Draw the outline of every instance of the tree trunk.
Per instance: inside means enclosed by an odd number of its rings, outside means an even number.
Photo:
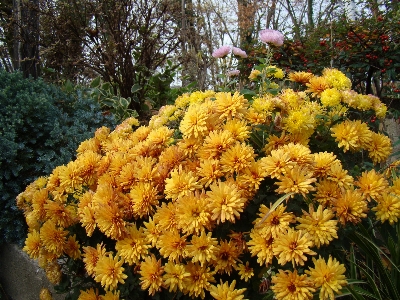
[[[24,75],[25,78],[31,76],[36,79],[40,75],[39,54],[39,0],[20,1],[21,17],[21,37],[22,41],[21,45],[20,52],[21,63],[20,68]]]

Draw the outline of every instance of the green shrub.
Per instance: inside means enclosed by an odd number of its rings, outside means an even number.
[[[103,125],[112,126],[114,122],[112,117],[103,115],[98,104],[84,97],[82,91],[74,91],[68,94],[56,87],[39,80],[24,79],[20,73],[10,73],[0,70],[0,211],[0,242],[21,242],[26,234],[25,223],[20,212],[15,206],[15,198],[22,191],[24,186],[36,178],[49,173],[55,166],[66,163],[72,159],[78,144],[92,135],[95,129]]]

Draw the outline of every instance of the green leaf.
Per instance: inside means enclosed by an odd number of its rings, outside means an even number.
[[[101,80],[101,79],[102,78],[98,77],[96,78],[90,83],[90,87],[93,88],[99,87]]]
[[[142,89],[142,87],[140,85],[136,84],[132,86],[131,91],[133,93],[135,93]]]

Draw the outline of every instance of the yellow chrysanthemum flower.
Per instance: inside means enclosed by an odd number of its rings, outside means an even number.
[[[215,272],[224,273],[230,274],[232,270],[237,267],[237,263],[239,260],[239,255],[241,254],[235,243],[231,241],[227,242],[228,241],[220,241],[220,245],[216,245],[215,254],[216,259],[213,262]]]
[[[209,203],[208,207],[211,212],[211,219],[216,221],[217,224],[222,223],[229,221],[235,223],[236,218],[240,218],[240,214],[243,210],[247,199],[241,197],[241,194],[236,186],[227,182],[219,182],[217,183],[213,183],[210,187],[211,190],[206,192],[207,198],[209,199]]]
[[[216,259],[215,253],[216,253],[218,242],[216,238],[212,238],[212,232],[205,233],[203,230],[199,236],[193,235],[190,244],[187,245],[188,257],[192,257],[192,262],[194,263],[199,262],[201,266],[205,265],[211,261]]]
[[[257,261],[261,266],[265,265],[266,266],[272,263],[274,256],[272,249],[273,242],[274,240],[270,234],[267,238],[264,234],[260,234],[260,230],[254,229],[250,232],[250,239],[247,243],[249,249],[252,256],[257,256]]]
[[[76,235],[70,235],[65,246],[64,252],[70,257],[75,260],[80,259],[81,257],[80,245],[76,238]]]
[[[190,276],[184,278],[184,293],[189,295],[191,297],[201,297],[203,300],[205,297],[205,290],[209,290],[211,286],[211,283],[216,282],[213,276],[215,272],[210,270],[207,266],[202,266],[199,264],[190,262],[186,265],[186,269]]]
[[[57,260],[53,260],[50,264],[49,262],[44,269],[47,278],[53,285],[57,285],[61,282],[62,274],[61,267]]]
[[[339,70],[331,68],[325,68],[323,71],[323,76],[326,80],[330,87],[337,88],[335,89],[342,90],[347,90],[351,88],[351,81],[344,73]]]
[[[367,146],[368,155],[372,160],[374,164],[377,164],[386,161],[391,153],[392,153],[392,147],[390,138],[382,134],[378,133],[372,133],[371,140],[369,144]]]
[[[246,288],[239,289],[235,289],[236,281],[237,280],[233,280],[229,286],[228,282],[223,283],[221,279],[221,283],[216,286],[215,285],[211,285],[210,289],[210,293],[213,298],[217,300],[240,300],[244,299],[244,295],[243,294],[246,290]]]
[[[319,299],[324,300],[328,299],[332,300],[335,299],[335,293],[338,294],[343,286],[347,284],[346,278],[344,274],[346,271],[344,265],[339,263],[336,259],[329,256],[327,263],[323,258],[315,259],[313,257],[314,267],[309,269],[304,272],[309,275],[311,280],[315,285],[315,287],[320,288]]]
[[[221,156],[220,161],[221,167],[221,171],[228,174],[232,173],[239,174],[244,169],[249,167],[254,160],[255,155],[254,150],[251,146],[246,145],[245,143],[240,143],[238,142],[232,146],[224,152]]]
[[[335,106],[341,103],[341,93],[335,88],[330,88],[323,91],[320,96],[321,103],[325,106]]]
[[[53,300],[53,298],[51,292],[46,288],[42,288],[39,295],[39,300]]]
[[[274,240],[272,247],[273,253],[277,258],[279,264],[283,266],[288,262],[291,262],[293,266],[299,265],[303,266],[305,261],[307,261],[307,255],[314,255],[318,254],[309,248],[313,246],[313,242],[312,240],[307,232],[301,230],[297,231],[289,228],[287,232],[280,235]]]
[[[181,264],[176,264],[176,263],[172,261],[168,261],[164,266],[164,270],[165,274],[163,276],[163,285],[170,290],[168,291],[171,292],[177,292],[178,288],[180,290],[178,291],[183,291],[184,287],[184,281],[186,277],[190,276],[190,273],[187,272],[185,266]]]
[[[314,195],[314,199],[318,201],[319,203],[325,207],[328,207],[332,205],[333,201],[337,200],[341,194],[341,190],[336,182],[329,180],[324,179],[317,183],[316,184],[316,191]]]
[[[260,159],[261,168],[265,171],[264,175],[273,178],[281,179],[285,171],[286,167],[290,167],[294,165],[294,163],[290,161],[291,157],[290,153],[289,153],[283,149],[278,149],[276,150],[272,150],[269,156]]]
[[[312,171],[307,168],[303,168],[297,165],[292,168],[285,168],[284,175],[276,184],[278,187],[275,191],[280,194],[296,193],[300,194],[304,197],[311,191],[315,191],[315,187],[311,185],[317,180],[315,179]]]
[[[156,246],[159,250],[159,252],[163,257],[176,262],[179,262],[188,255],[187,247],[187,242],[185,237],[180,234],[178,230],[170,230],[163,232],[156,244]]]
[[[304,92],[308,92],[311,93],[313,97],[320,97],[320,96],[322,92],[330,87],[328,82],[326,78],[325,77],[315,76],[310,78],[308,83],[306,83],[306,86],[309,88]]]
[[[343,151],[345,152],[349,150],[354,151],[358,151],[370,145],[373,134],[373,132],[369,130],[367,123],[363,123],[359,120],[353,121],[347,120],[343,122],[336,125],[331,128],[332,134],[331,134],[335,139],[339,147],[344,147]]]
[[[146,235],[144,232],[144,228],[140,227],[138,230],[134,222],[127,227],[128,236],[123,239],[117,241],[115,247],[115,251],[116,249],[118,255],[122,258],[124,262],[126,262],[130,265],[139,264],[140,259],[145,257],[148,253],[148,249],[151,248],[146,239]]]
[[[338,238],[337,233],[338,228],[337,225],[338,221],[333,219],[335,216],[333,212],[329,209],[323,209],[323,206],[318,206],[317,211],[314,211],[314,208],[311,204],[309,207],[309,212],[303,211],[303,216],[296,219],[300,224],[296,226],[296,230],[302,230],[309,233],[314,245],[319,249],[321,245],[328,244],[334,239]]]
[[[100,300],[120,300],[120,290],[116,291],[108,291],[104,294],[106,295],[100,295]]]
[[[245,265],[243,264],[239,264],[236,269],[237,270],[239,275],[240,275],[240,279],[246,281],[244,282],[248,282],[250,278],[254,276],[254,270],[253,268],[249,266],[249,262],[247,261]]]
[[[191,172],[192,171],[186,172],[181,166],[177,169],[175,169],[171,172],[170,177],[165,180],[165,189],[164,193],[166,198],[170,198],[174,201],[184,196],[186,196],[193,192],[197,189],[201,189],[203,187],[198,182],[198,178],[195,173]]]
[[[352,176],[348,175],[348,171],[343,169],[343,167],[339,160],[335,160],[332,164],[330,170],[328,170],[327,175],[328,175],[327,179],[331,181],[336,183],[342,190],[345,189],[352,187],[354,182],[354,178]]]
[[[285,75],[284,71],[282,69],[275,66],[269,65],[271,66],[267,66],[265,70],[267,77],[273,77],[279,79],[283,79]]]
[[[35,230],[31,231],[33,232],[29,232],[25,241],[25,245],[22,249],[33,259],[38,259],[40,252],[41,245],[40,236],[39,232]]]
[[[268,207],[263,204],[261,204],[258,215],[259,217],[253,222],[255,226],[260,234],[267,238],[271,235],[274,239],[279,235],[285,233],[289,228],[290,224],[295,222],[295,215],[291,212],[287,212],[285,211],[287,207],[285,205],[281,204],[273,210],[271,211]]]
[[[355,224],[361,222],[361,219],[366,217],[367,207],[367,203],[364,199],[360,191],[352,189],[347,189],[337,200],[333,202],[333,210],[335,213],[341,224],[345,225],[347,221]]]
[[[388,188],[388,184],[387,180],[382,176],[384,175],[377,173],[373,168],[371,171],[367,171],[362,173],[361,175],[355,183],[355,185],[359,187],[361,191],[364,198],[368,201],[372,199],[377,200],[381,198],[383,192],[385,192]]]
[[[208,201],[205,196],[205,193],[191,193],[190,195],[180,198],[176,203],[176,212],[178,227],[183,233],[188,234],[198,234],[207,228],[210,228],[211,222],[211,214],[208,208]]]
[[[243,95],[239,94],[239,92],[235,92],[233,95],[229,92],[225,93],[226,92],[220,92],[215,95],[216,101],[215,99],[216,111],[219,115],[219,119],[227,119],[229,120],[235,118],[241,119],[244,118],[248,104],[247,100],[245,99]]]
[[[179,127],[184,137],[188,138],[192,137],[197,138],[202,136],[206,133],[208,129],[206,124],[208,116],[206,108],[200,104],[192,105],[189,107],[182,120]]]
[[[86,271],[90,276],[94,276],[95,274],[95,268],[99,259],[99,257],[107,255],[106,254],[106,250],[103,244],[98,244],[96,249],[90,246],[83,247],[84,254],[83,255],[83,262],[85,263],[85,267]]]
[[[114,257],[110,254],[106,255],[108,256],[104,255],[99,256],[97,263],[94,269],[94,277],[95,281],[100,283],[106,290],[113,290],[117,288],[118,283],[125,284],[124,278],[125,280],[128,276],[124,273],[123,260],[119,260],[118,256]]]
[[[99,300],[101,299],[98,292],[98,289],[95,290],[92,288],[89,289],[84,291],[85,290],[80,290],[80,294],[79,295],[78,300]]]
[[[227,130],[217,130],[209,133],[209,135],[205,137],[203,145],[199,149],[197,154],[199,158],[204,160],[209,159],[219,159],[222,153],[232,145],[235,143],[231,132]]]
[[[305,275],[298,275],[297,270],[291,271],[284,271],[280,269],[278,273],[272,277],[272,284],[271,289],[274,293],[277,300],[311,300],[313,297],[313,292],[315,291],[313,282]]]
[[[313,73],[300,71],[298,72],[292,72],[288,74],[288,77],[290,81],[296,82],[302,84],[304,84],[309,83],[310,79],[315,75],[311,74]]]
[[[161,259],[157,260],[152,253],[151,256],[147,256],[144,261],[140,264],[140,268],[139,273],[141,275],[140,279],[140,283],[142,290],[148,289],[149,295],[153,295],[157,292],[160,291],[163,283],[163,277],[164,269],[161,264]]]
[[[261,71],[257,70],[254,69],[254,71],[253,69],[248,77],[249,79],[254,81],[255,79],[256,81],[261,74]]]
[[[325,177],[326,177],[333,163],[336,159],[336,155],[330,152],[324,152],[314,153],[313,155],[315,164],[314,165],[314,176],[318,178]]]
[[[387,221],[392,225],[397,222],[400,217],[400,196],[395,194],[393,194],[383,193],[381,197],[379,198],[377,206],[373,207],[372,210],[376,212],[376,216],[382,223],[386,221]]]
[[[49,252],[53,253],[59,257],[63,252],[66,244],[66,237],[69,233],[64,228],[56,226],[55,222],[49,220],[44,223],[40,229],[40,239],[41,243]]]

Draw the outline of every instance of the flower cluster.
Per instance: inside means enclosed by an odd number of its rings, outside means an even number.
[[[350,89],[351,83],[343,73],[334,69],[326,69],[321,76],[300,72],[289,74],[289,79],[304,88],[282,90],[278,95],[266,94],[248,99],[238,92],[195,92],[178,97],[174,105],[165,106],[143,127],[133,118],[127,119],[112,132],[104,127],[97,130],[94,137],[80,144],[75,161],[55,168],[50,176],[37,179],[17,198],[18,207],[24,211],[29,230],[24,249],[31,257],[37,260],[53,283],[60,282],[65,261],[82,261],[84,269],[74,275],[83,274],[87,280],[78,299],[119,299],[125,286],[134,284],[133,276],[150,296],[162,292],[181,293],[191,298],[242,299],[249,295],[252,283],[268,268],[271,285],[269,290],[278,299],[312,299],[314,293],[319,293],[319,299],[332,299],[346,284],[346,269],[339,257],[324,256],[325,251],[348,225],[360,223],[368,214],[373,214],[377,221],[395,223],[400,217],[400,180],[395,180],[371,169],[354,178],[337,156],[366,150],[374,164],[384,163],[391,152],[390,139],[362,121],[348,118],[352,111],[373,110],[378,117],[384,117],[386,107],[376,97],[359,95]],[[318,139],[336,145],[331,152],[318,148]]]

